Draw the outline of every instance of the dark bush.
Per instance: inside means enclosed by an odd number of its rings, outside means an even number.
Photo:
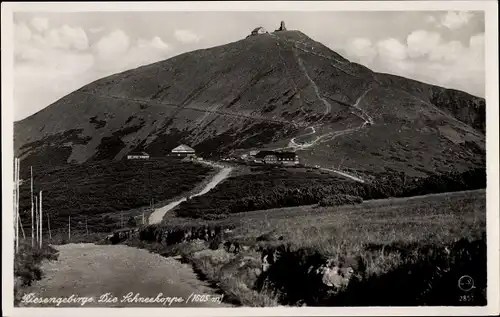
[[[282,305],[300,305],[304,303],[308,306],[472,306],[486,305],[486,239],[485,234],[480,239],[472,240],[464,238],[447,246],[427,245],[422,243],[407,245],[403,244],[379,245],[379,251],[387,253],[396,252],[402,255],[404,262],[383,273],[367,276],[365,260],[360,256],[353,258],[351,262],[356,272],[346,288],[336,292],[323,283],[320,276],[311,272],[310,267],[317,267],[326,262],[326,257],[312,249],[301,249],[293,251],[285,246],[279,246],[277,251],[272,249],[263,251],[271,265],[269,269],[259,276],[255,284],[255,290],[274,294]],[[475,287],[465,291],[458,287],[458,280],[465,275],[469,275],[474,282]]]
[[[442,246],[430,245],[417,246],[413,245],[394,248],[394,252],[402,253],[405,259],[405,263],[384,274],[370,277],[350,283],[346,290],[333,297],[325,298],[312,304],[322,306],[412,306],[422,305],[445,306],[478,306],[487,304],[486,297],[486,238],[485,233],[482,238],[473,241],[464,238],[446,247]],[[468,291],[461,290],[458,286],[459,279],[465,275],[469,275],[473,279],[475,288]],[[392,246],[385,246],[386,253]]]
[[[320,200],[318,204],[323,207],[326,206],[337,206],[351,204],[351,205],[363,203],[363,199],[361,197],[357,196],[338,194],[340,195],[335,195],[326,197]]]
[[[19,246],[19,250],[14,257],[14,277],[16,281],[14,289],[14,305],[18,304],[21,299],[22,294],[22,289],[32,285],[32,283],[39,280],[43,277],[43,273],[41,269],[41,264],[43,260],[57,260],[58,256],[58,251],[51,247],[45,244],[40,248],[36,247],[32,248],[30,244],[22,241]]]
[[[128,220],[127,222],[127,226],[130,227],[137,227],[137,222],[135,218],[136,217],[131,216]]]

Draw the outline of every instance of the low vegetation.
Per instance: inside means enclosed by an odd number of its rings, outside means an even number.
[[[379,199],[393,197],[408,197],[417,195],[479,189],[486,187],[486,169],[476,169],[462,173],[454,172],[430,176],[426,178],[411,178],[402,173],[389,175],[378,175],[374,181],[367,183],[358,183],[326,173],[311,172],[277,169],[271,168],[248,174],[237,175],[229,178],[205,195],[192,198],[182,203],[176,211],[177,216],[194,218],[215,219],[234,213],[283,207],[289,207],[321,203],[325,205],[337,200],[336,204],[350,203],[362,200]],[[359,198],[342,201],[340,197],[346,198],[351,196]]]
[[[155,159],[146,161],[138,161],[126,160],[114,162],[97,162],[46,168],[33,166],[34,184],[34,192],[43,191],[43,201],[44,221],[50,221],[52,233],[55,237],[59,231],[67,235],[69,216],[71,216],[72,234],[82,233],[108,232],[120,227],[120,221],[126,226],[132,215],[125,211],[148,206],[152,198],[156,203],[164,202],[190,190],[204,179],[211,172],[210,168],[204,165],[167,159]],[[32,224],[28,222],[31,217],[30,186],[30,173],[29,166],[24,165],[21,170],[21,176],[23,183],[20,187],[20,204],[21,218],[26,231],[30,232]],[[48,233],[46,228],[43,233]]]
[[[359,204],[363,202],[362,198],[358,196],[344,195],[334,195],[332,196],[326,197],[320,200],[318,204],[318,205],[322,207],[329,206],[337,206],[353,204]]]
[[[44,260],[48,260],[53,261],[58,259],[57,250],[43,243],[42,248],[40,248],[31,246],[31,244],[25,241],[20,241],[19,250],[15,255],[14,260],[14,303],[15,305],[19,304],[22,298],[24,290],[43,277],[43,273],[41,269],[41,265]]]
[[[237,213],[218,220],[190,220],[175,218],[168,224],[143,229],[137,238],[127,242],[168,256],[179,255],[194,266],[199,273],[224,291],[234,301],[247,306],[263,306],[286,305],[302,306],[387,305],[393,306],[410,305],[485,305],[486,299],[485,190],[479,190],[417,197],[366,201],[360,204],[331,207],[306,206]],[[476,288],[467,293],[457,288],[458,278],[469,274],[474,280]]]

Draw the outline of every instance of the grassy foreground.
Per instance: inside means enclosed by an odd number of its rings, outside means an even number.
[[[44,260],[49,260],[53,261],[58,259],[58,251],[44,243],[41,248],[31,246],[31,243],[23,240],[19,244],[19,250],[14,257],[14,304],[17,305],[22,298],[23,292],[25,288],[30,286],[35,282],[43,278],[43,273],[41,269],[41,265]]]
[[[225,219],[204,222],[208,228],[233,228],[210,239],[185,239],[181,234],[177,242],[161,243],[138,242],[141,246],[165,255],[181,254],[184,260],[192,263],[199,273],[219,286],[226,294],[245,306],[302,305],[314,306],[415,305],[486,305],[486,241],[485,190],[415,197],[366,201],[361,204],[337,207],[320,207],[316,205],[232,214]],[[474,280],[476,288],[469,292],[458,289],[458,281],[462,275],[470,275]],[[165,227],[177,225],[189,228],[189,219],[172,219]],[[191,220],[193,226],[200,226],[200,221]]]

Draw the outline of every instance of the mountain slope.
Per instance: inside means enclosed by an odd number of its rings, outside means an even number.
[[[15,124],[15,152],[27,162],[58,164],[69,162],[81,163],[89,160],[120,159],[132,150],[145,150],[155,156],[164,155],[180,143],[187,143],[206,156],[225,154],[239,149],[286,148],[297,150],[304,162],[355,169],[366,174],[396,170],[418,175],[454,169],[462,170],[485,165],[485,100],[462,92],[438,87],[391,75],[376,73],[361,65],[353,63],[298,31],[282,31],[248,38],[222,46],[190,52],[159,62],[97,80],[66,96],[39,112]]]

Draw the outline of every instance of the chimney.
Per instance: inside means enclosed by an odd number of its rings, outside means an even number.
[[[278,30],[282,31],[286,31],[286,29],[285,22],[283,21],[281,21],[280,25],[280,29]]]
[[[282,31],[286,31],[286,29],[285,22],[283,21],[281,21],[279,29],[275,30],[277,32]]]

